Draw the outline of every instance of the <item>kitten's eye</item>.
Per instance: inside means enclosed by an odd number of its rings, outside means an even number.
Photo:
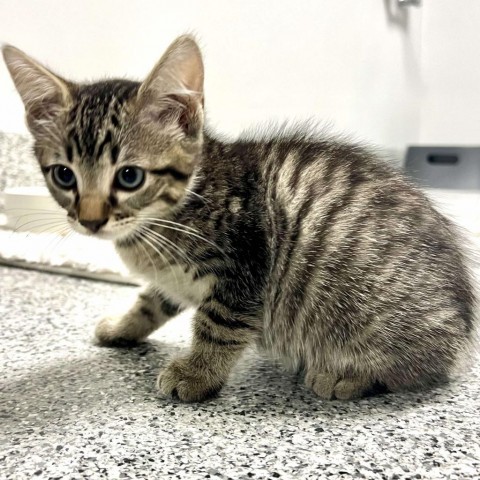
[[[115,187],[125,190],[133,190],[138,188],[143,184],[145,177],[144,170],[138,167],[132,166],[128,166],[119,170],[116,175],[115,182]]]
[[[53,168],[53,174],[52,176],[54,181],[60,188],[67,189],[72,189],[76,184],[76,178],[74,172],[69,168],[63,165],[55,165]]]

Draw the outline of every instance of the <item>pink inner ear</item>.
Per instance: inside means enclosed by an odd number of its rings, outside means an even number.
[[[59,110],[67,104],[70,99],[72,84],[66,81],[21,51],[11,46],[7,46],[3,50],[4,57],[8,68],[17,89],[24,103],[27,115],[31,119],[53,119],[57,114]]]
[[[153,69],[141,86],[139,94],[141,96],[152,93],[158,97],[164,95],[168,95],[172,92],[190,92],[203,95],[204,71],[201,53],[194,39],[188,36],[182,36],[173,42]]]
[[[49,131],[51,127],[58,119],[62,111],[62,106],[54,100],[45,99],[41,102],[33,103],[26,111],[26,115],[25,117],[27,125],[33,135],[41,135],[45,134],[50,135]]]
[[[203,65],[200,58],[194,56],[180,68],[178,73],[181,83],[189,90],[193,92],[203,93]]]
[[[59,96],[55,96],[51,98],[46,98],[32,104],[30,106],[27,112],[28,116],[35,120],[45,119],[48,120],[53,120],[58,114],[61,108],[58,97]]]
[[[144,106],[142,115],[143,119],[150,123],[154,123],[158,125],[169,125],[176,124],[187,136],[195,135],[199,128],[201,128],[199,111],[202,107],[203,102],[199,102],[197,99],[190,95],[185,95],[174,94],[164,96],[158,105],[153,102]]]

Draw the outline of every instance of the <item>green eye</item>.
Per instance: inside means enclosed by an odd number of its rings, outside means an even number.
[[[145,178],[145,174],[144,170],[138,167],[132,166],[128,166],[119,170],[116,175],[115,180],[115,186],[120,189],[127,190],[134,190],[140,187],[144,182]]]
[[[69,168],[63,165],[54,165],[52,173],[52,177],[54,181],[60,188],[65,189],[71,189],[75,187],[76,183],[76,178],[74,172]]]

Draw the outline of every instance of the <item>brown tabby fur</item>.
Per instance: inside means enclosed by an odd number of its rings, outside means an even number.
[[[126,264],[151,284],[125,316],[101,320],[95,332],[100,343],[112,345],[141,340],[185,307],[195,306],[191,353],[173,360],[158,377],[159,390],[185,401],[199,401],[218,393],[247,345],[256,344],[304,374],[306,384],[322,398],[354,399],[382,387],[392,391],[428,385],[448,377],[469,346],[474,326],[472,285],[455,229],[408,180],[366,148],[296,130],[232,141],[220,141],[203,126],[203,66],[200,52],[193,38],[184,35],[174,42],[143,83],[115,80],[80,85],[65,81],[12,46],[3,47],[4,58],[26,108],[27,123],[35,139],[35,151],[53,197],[65,208],[73,229],[113,240]],[[138,188],[126,192],[115,180],[122,168],[141,167],[146,179]],[[52,176],[57,164],[72,171],[77,181],[71,189],[60,188]]]

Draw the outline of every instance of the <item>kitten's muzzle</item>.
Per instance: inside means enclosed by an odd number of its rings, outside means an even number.
[[[96,195],[87,195],[80,199],[77,208],[78,222],[93,233],[98,232],[102,226],[104,226],[108,221],[111,211],[111,207],[110,203],[101,197]]]

